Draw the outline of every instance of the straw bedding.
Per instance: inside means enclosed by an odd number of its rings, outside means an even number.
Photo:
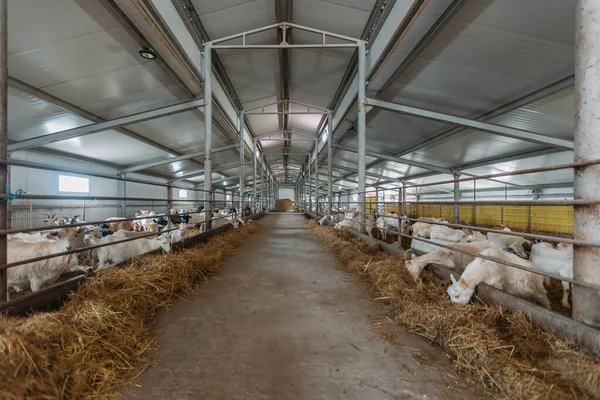
[[[445,293],[449,282],[444,282],[428,271],[423,272],[423,282],[415,283],[405,271],[402,257],[388,255],[376,249],[374,245],[360,242],[350,238],[347,232],[309,223],[310,228],[324,247],[338,257],[347,267],[348,271],[361,276],[372,284],[372,291],[378,301],[386,303],[390,310],[390,317],[410,331],[425,337],[434,345],[441,347],[467,381],[487,396],[502,399],[543,399],[600,398],[600,363],[594,358],[555,336],[536,327],[521,312],[509,312],[498,307],[490,307],[479,304],[471,304],[467,306],[453,305]]]
[[[150,326],[158,309],[169,306],[183,296],[191,294],[198,282],[220,271],[226,257],[233,254],[247,236],[261,228],[261,224],[251,221],[243,228],[226,232],[197,247],[166,255],[152,255],[140,257],[123,267],[105,269],[89,280],[57,312],[39,313],[27,318],[0,317],[0,399],[100,399],[113,397],[116,390],[142,373],[152,362],[151,354],[156,345]]]

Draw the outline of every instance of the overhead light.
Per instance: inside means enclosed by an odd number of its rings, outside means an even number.
[[[348,130],[347,132],[356,132],[356,129],[353,124]]]
[[[152,51],[147,49],[140,49],[139,52],[140,56],[144,58],[149,60],[153,60],[157,58],[157,54]]]

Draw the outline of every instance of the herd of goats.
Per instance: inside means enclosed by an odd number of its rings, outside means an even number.
[[[244,223],[244,217],[253,213],[247,206],[240,215],[234,207],[221,210],[214,210],[210,213],[203,211],[203,206],[189,210],[179,210],[171,209],[168,214],[159,214],[150,210],[140,210],[132,220],[116,217],[108,218],[100,224],[87,224],[78,217],[59,217],[47,214],[45,223],[57,228],[11,234],[7,235],[7,254],[8,264],[15,264],[8,267],[8,286],[18,292],[29,286],[32,292],[38,291],[45,286],[56,282],[62,274],[72,272],[84,272],[117,264],[146,253],[161,249],[165,252],[170,252],[172,244],[179,242],[193,230],[202,233],[208,224],[207,215],[211,215],[210,222],[211,228],[216,228],[230,223],[235,228]],[[56,256],[61,253],[69,253]]]
[[[425,266],[432,264],[441,265],[462,274],[458,280],[451,274],[452,283],[447,292],[452,302],[466,305],[471,299],[478,284],[483,283],[517,296],[532,300],[549,309],[551,308],[544,284],[549,285],[549,277],[528,271],[537,270],[560,277],[573,279],[573,245],[564,243],[532,242],[516,235],[490,232],[485,235],[475,229],[453,229],[446,225],[448,221],[441,218],[430,218],[422,217],[411,223],[409,218],[392,213],[384,213],[380,215],[365,213],[365,230],[372,238],[379,232],[383,241],[387,240],[388,233],[398,234],[398,246],[402,235],[413,237],[411,248],[405,252],[405,266],[407,271],[414,280],[418,280]],[[322,225],[329,220],[335,223],[335,229],[358,229],[358,211],[328,213],[318,222]],[[452,247],[451,249],[433,245],[438,249],[418,256],[415,251],[415,241],[423,240]],[[562,280],[563,294],[561,303],[564,308],[570,308],[569,301],[570,283]],[[510,227],[500,226],[493,229],[511,233]]]

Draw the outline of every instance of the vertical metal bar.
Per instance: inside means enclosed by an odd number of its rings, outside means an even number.
[[[239,150],[240,154],[240,163],[239,186],[240,195],[239,204],[239,212],[241,213],[243,209],[243,196],[245,185],[244,178],[245,180],[245,172],[244,170],[245,158],[244,129],[245,131],[244,115],[244,111],[240,111],[239,121],[240,129],[240,146]],[[232,204],[233,202],[233,195],[232,197]]]
[[[253,172],[253,195],[252,199],[253,201],[252,209],[254,213],[258,212],[258,210],[256,210],[257,204],[256,202],[257,198],[257,165],[258,161],[257,156],[257,139],[255,138],[253,142],[254,143],[253,154],[254,165]]]
[[[125,197],[127,181],[119,181],[119,195],[123,197]],[[120,205],[121,217],[125,218],[126,216],[126,202],[125,200],[121,200]],[[123,178],[127,175],[122,173],[118,175],[121,178]],[[84,219],[85,221],[85,216]]]
[[[318,145],[319,147],[319,141],[318,137],[316,138],[315,139],[315,172],[314,176],[315,180],[315,214],[319,215],[319,150]]]
[[[375,212],[377,215],[378,211],[379,193],[379,189],[377,185],[375,188]],[[384,207],[385,209],[385,204]]]
[[[171,229],[171,222],[172,218],[171,214],[172,204],[172,194],[173,190],[171,185],[169,184],[167,187],[167,231]]]
[[[204,188],[206,192],[205,202],[206,220],[206,230],[211,229],[212,211],[212,197],[213,193],[212,182],[212,115],[213,108],[212,95],[212,45],[208,42],[204,44],[204,63],[203,68],[205,85],[204,90],[204,96],[205,104],[204,108],[205,120],[205,128],[206,132],[205,136],[204,177]]]
[[[576,111],[575,120],[574,161],[579,162],[597,159],[600,155],[600,142],[597,137],[600,130],[600,23],[600,3],[596,0],[576,0],[575,57],[575,99]],[[600,297],[597,291],[573,285],[573,319],[595,327],[600,327]],[[600,241],[600,206],[596,205],[574,206],[574,239],[596,242]],[[574,245],[574,279],[595,284],[600,284],[598,261],[600,257],[600,248]],[[574,168],[574,200],[600,201],[600,165],[596,164],[584,167]]]
[[[261,159],[261,175],[260,196],[260,211],[262,211],[264,207],[264,197],[265,187],[264,189],[265,181],[265,159],[264,154]]]
[[[332,159],[333,155],[332,154],[333,126],[333,122],[332,111],[330,110],[327,115],[328,123],[327,153],[328,157],[328,206],[330,213],[332,210],[332,198],[333,194],[332,191],[333,187],[332,178],[332,171],[333,169],[332,164],[333,160]]]
[[[407,202],[406,183],[405,181],[402,181],[402,213],[403,215],[407,215],[407,206],[406,202]]]
[[[359,210],[358,224],[359,232],[366,233],[365,220],[365,201],[366,179],[366,91],[366,43],[361,41],[358,47],[358,126],[357,130],[358,132],[358,212]]]
[[[309,211],[312,212],[312,177],[311,173],[312,167],[311,169],[312,163],[312,153],[309,153],[308,170],[308,193],[309,199],[308,197],[309,207]]]
[[[8,114],[7,109],[8,69],[7,65],[8,59],[7,18],[7,0],[0,0],[0,160],[8,160],[7,150],[8,140],[7,122]],[[3,268],[0,272],[0,302],[8,301],[8,293],[7,270]],[[8,181],[8,170],[7,165],[3,164],[0,167],[0,194],[7,194],[6,188]],[[7,235],[4,234],[0,236],[0,265],[7,265]],[[0,230],[4,230],[8,229],[7,209],[8,198],[6,202],[0,203]]]
[[[472,225],[473,225],[477,226],[477,222],[476,219],[477,215],[476,210],[476,180],[473,180],[473,202],[474,202],[472,210]]]
[[[454,223],[458,223],[459,221],[459,206],[458,202],[460,201],[460,192],[459,183],[458,179],[459,179],[461,174],[459,173],[455,173],[453,174],[454,178]]]

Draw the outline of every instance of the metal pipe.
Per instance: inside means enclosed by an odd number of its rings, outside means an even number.
[[[406,200],[407,196],[406,189],[406,182],[404,181],[402,181],[402,186],[401,190],[402,196],[402,215],[406,215],[406,204],[407,204]]]
[[[244,176],[245,151],[244,134],[245,125],[244,118],[244,111],[240,111],[239,121],[240,127],[239,126],[240,138],[239,150],[240,156],[240,162],[239,185],[240,196],[239,203],[239,209],[241,214],[243,207],[243,195],[245,187]],[[233,196],[232,198],[232,204],[233,202]]]
[[[366,46],[365,42],[360,42],[358,48],[358,96],[357,103],[358,113],[358,125],[357,129],[358,133],[358,208],[359,211],[358,226],[360,233],[366,233],[365,218],[364,212],[365,208],[366,168],[366,109],[367,105],[366,90]]]
[[[211,43],[207,42],[204,46],[204,62],[203,67],[205,98],[205,105],[204,109],[205,115],[205,144],[204,167],[204,188],[208,195],[205,199],[205,210],[212,210],[212,150],[212,113],[213,109],[212,90],[212,50]],[[212,213],[208,212],[205,223],[206,225],[205,230],[211,229],[211,225]]]
[[[167,158],[163,159],[129,166],[122,169],[121,172],[134,172],[143,170],[151,168],[158,166],[169,164],[194,158],[204,156],[205,152],[203,151],[199,151],[194,153],[184,154],[179,156]],[[226,145],[212,148],[213,153],[225,151],[238,148],[238,144],[234,143],[235,144]]]
[[[332,210],[332,197],[333,179],[332,175],[333,169],[332,170],[333,162],[332,148],[333,132],[333,112],[330,110],[327,115],[328,122],[327,132],[328,130],[327,144],[328,166],[328,206],[330,213]]]
[[[7,102],[8,80],[8,63],[7,0],[0,0],[0,159],[4,160],[8,160],[8,130],[7,126],[8,118]],[[0,273],[0,302],[4,302],[8,300],[8,287],[7,272],[4,268]],[[6,195],[9,187],[8,174],[8,166],[4,164],[0,166],[0,193]],[[0,234],[0,265],[6,265],[8,260],[7,238],[7,234]],[[6,230],[8,227],[8,201],[0,203],[0,230]]]
[[[389,110],[426,119],[438,121],[471,128],[481,131],[535,143],[539,143],[568,150],[572,150],[574,146],[573,142],[519,129],[489,123],[437,112],[399,104],[375,99],[367,99],[369,106],[378,107]]]
[[[173,189],[169,186],[167,189],[167,230],[171,230],[171,212],[170,212],[172,208],[172,193]]]
[[[265,157],[263,153],[261,163],[261,175],[260,196],[260,211],[263,211],[263,208],[265,208],[264,203],[264,194],[265,190],[264,186],[265,178]]]
[[[252,207],[253,213],[257,213],[256,207],[257,191],[257,162],[258,164],[257,155],[257,140],[258,139],[254,138],[253,143],[254,144],[253,151],[253,195],[252,199],[253,203]]]
[[[454,176],[455,179],[454,184],[454,221],[455,223],[459,222],[459,206],[458,202],[460,201],[460,197],[461,197],[458,179],[459,179],[460,175],[460,173],[455,173]]]
[[[6,165],[37,169],[47,170],[59,172],[64,172],[74,174],[83,175],[105,179],[117,180],[121,181],[144,184],[156,186],[167,187],[169,183],[165,183],[132,178],[124,178],[125,174],[113,175],[94,172],[79,170],[74,170],[70,168],[65,168],[48,165],[16,160],[0,160],[0,165]],[[185,187],[171,186],[175,188],[188,189]],[[197,189],[195,190],[201,191],[201,189]]]
[[[576,114],[574,162],[584,162],[600,158],[600,144],[597,139],[600,128],[600,23],[600,3],[595,0],[576,0],[575,59],[575,96]],[[583,323],[600,328],[600,297],[597,291],[581,287],[573,286],[573,318]],[[596,205],[574,207],[574,238],[582,240],[596,242],[600,240],[600,207],[597,202]],[[574,279],[590,283],[600,284],[600,275],[598,270],[599,248],[582,247],[574,245],[573,274]],[[600,200],[600,187],[599,183],[600,166],[596,164],[574,168],[574,199]]]
[[[309,153],[308,158],[308,193],[309,211],[312,212],[312,177],[311,172],[312,168],[312,155],[313,154]]]
[[[319,147],[319,142],[318,138],[319,137],[315,138],[315,172],[314,176],[315,180],[315,213],[319,215],[319,150],[318,145]]]
[[[50,134],[40,136],[20,141],[7,146],[9,151],[24,150],[67,139],[78,137],[121,127],[187,111],[204,105],[204,100],[200,99],[160,108],[146,111],[106,121],[95,123]]]

